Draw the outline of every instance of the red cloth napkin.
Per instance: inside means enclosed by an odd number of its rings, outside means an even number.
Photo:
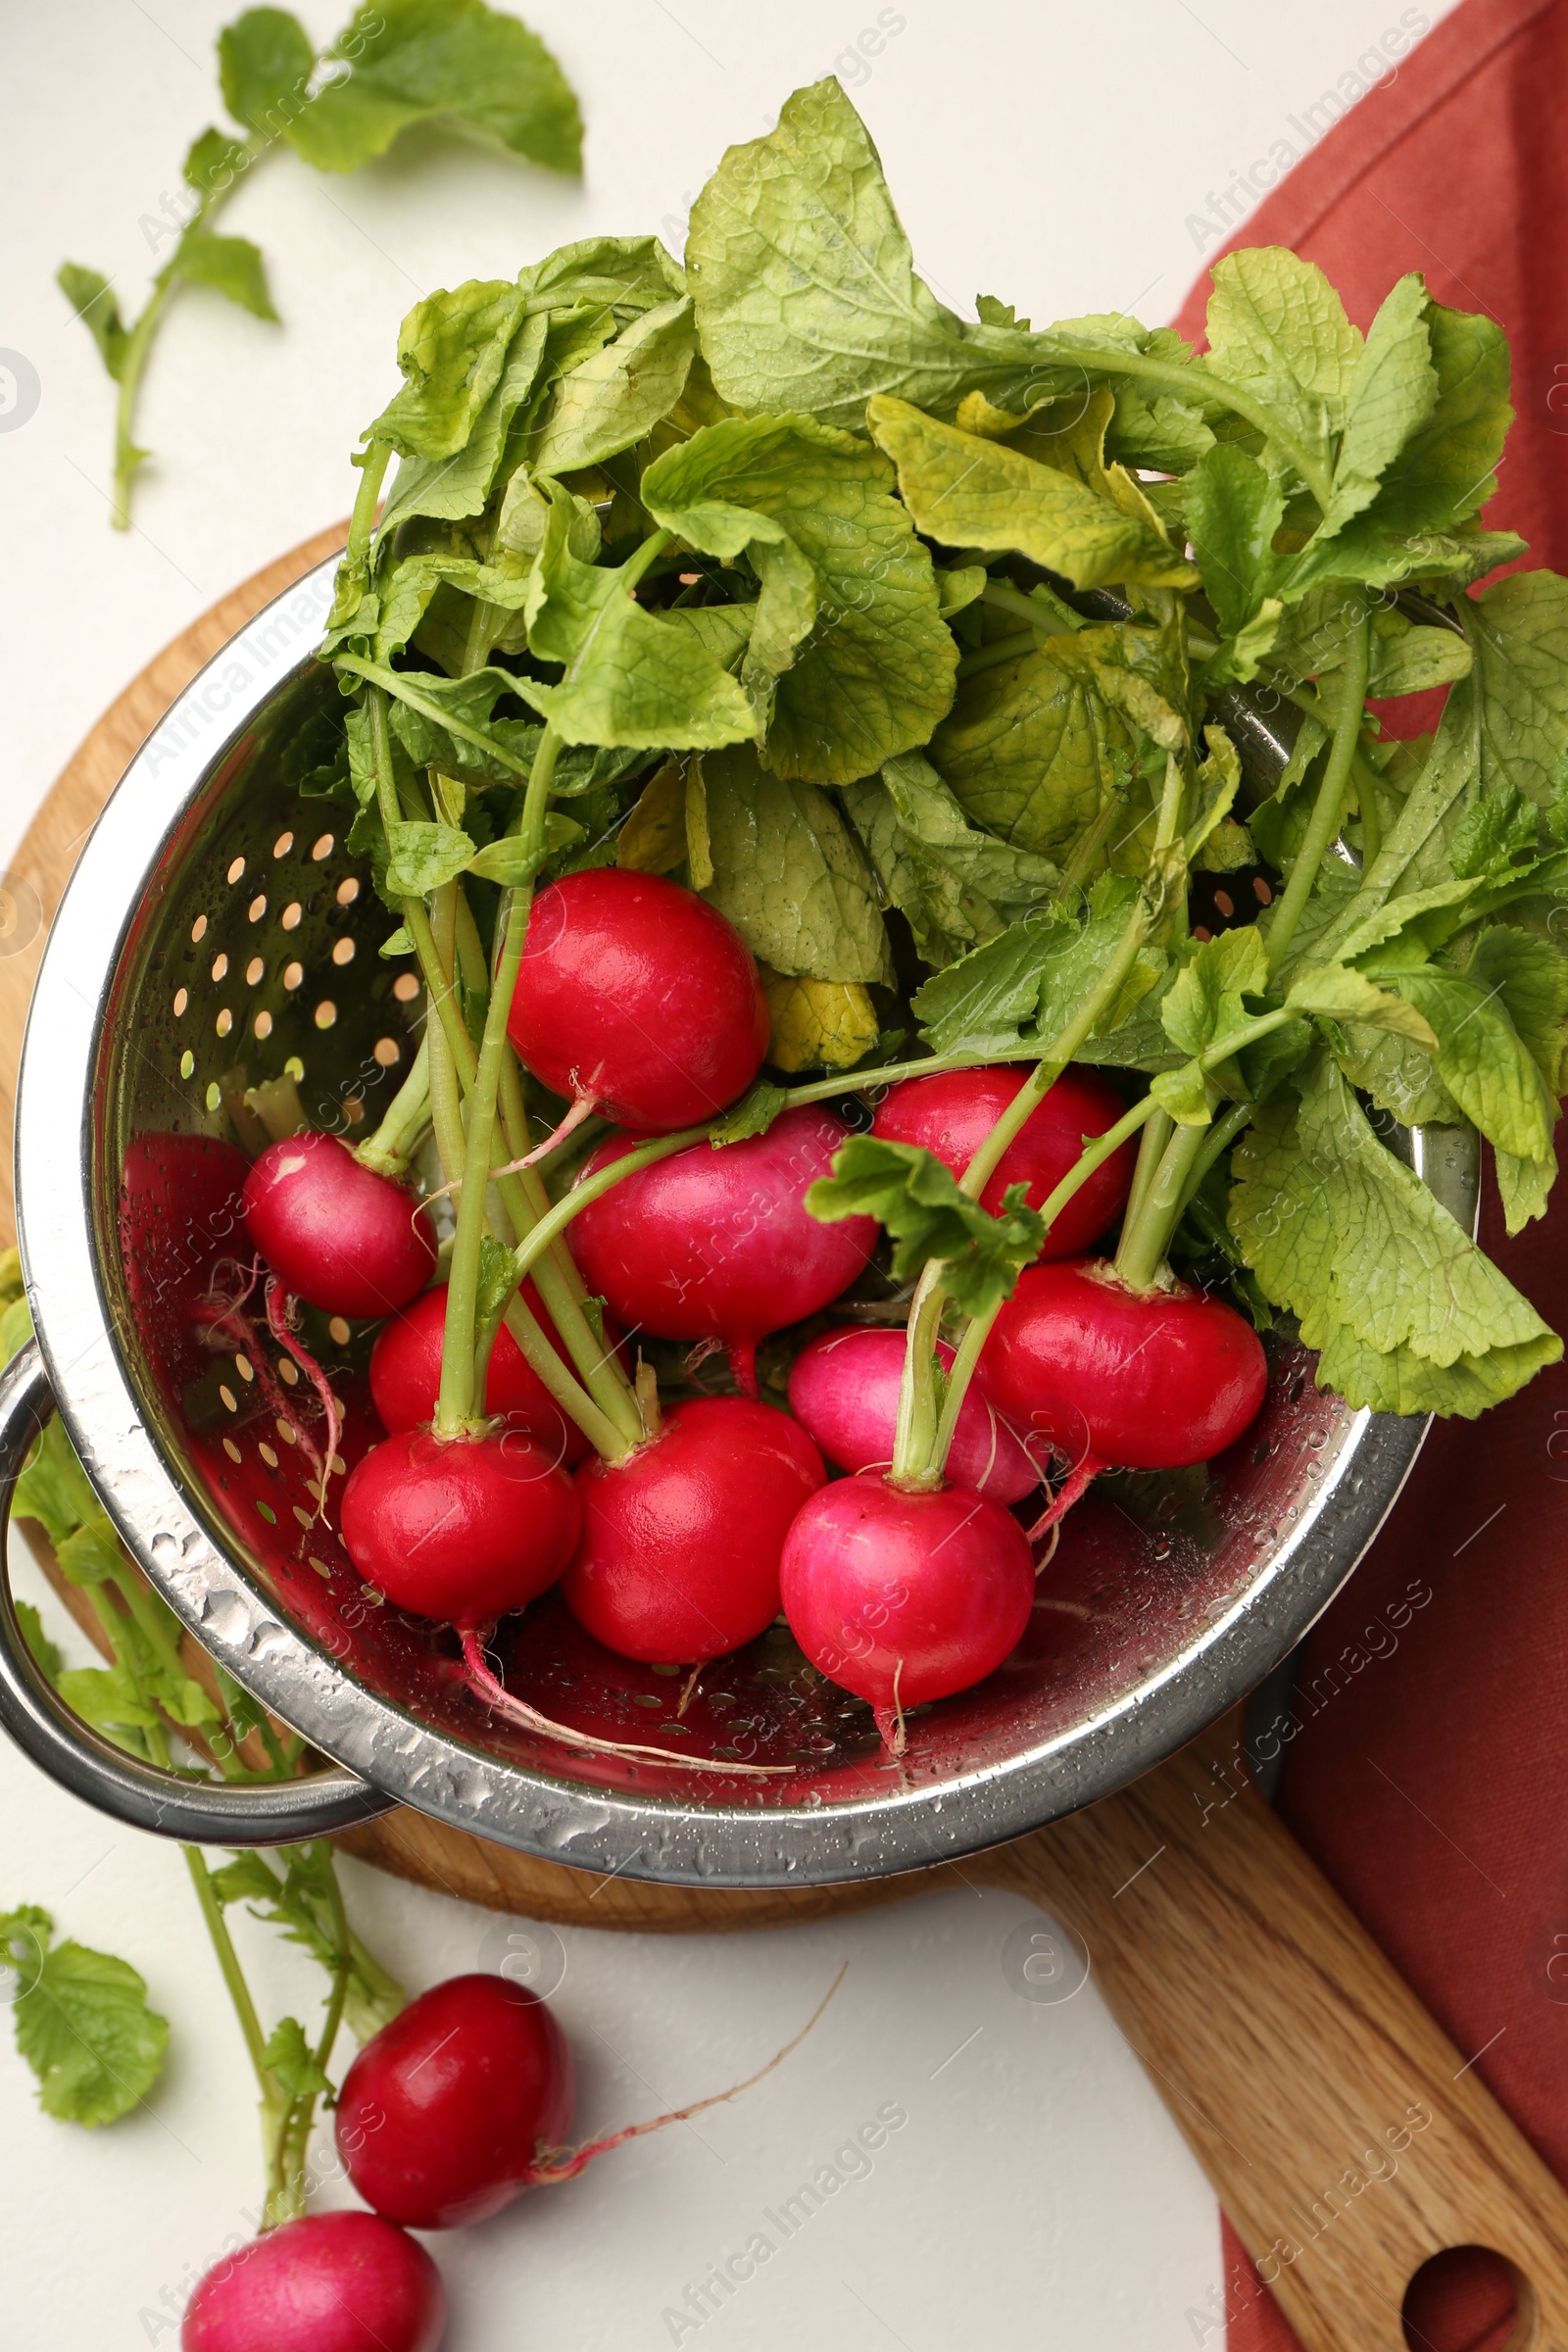
[[[1440,1423],[1375,1549],[1311,1637],[1291,1721],[1279,1804],[1284,1818],[1559,2177],[1568,2180],[1568,1749],[1562,1735],[1568,1646],[1568,1367],[1558,1365],[1479,1424]],[[1440,302],[1494,316],[1511,340],[1517,418],[1488,523],[1520,531],[1535,562],[1568,572],[1568,149],[1559,126],[1568,74],[1568,7],[1563,0],[1464,0],[1387,79],[1351,108],[1226,245],[1283,243],[1321,265],[1363,329],[1396,276],[1419,269]],[[1409,2340],[1424,2352],[1499,2352],[1509,2332],[1513,2294],[1496,2263],[1461,2252],[1427,2268],[1405,2311]],[[1568,1331],[1568,1255],[1563,1205],[1509,1244],[1491,1189],[1483,1211],[1483,1244],[1558,1330]],[[1228,2352],[1295,2352],[1297,2340],[1226,2227]],[[1207,268],[1177,321],[1200,341]]]

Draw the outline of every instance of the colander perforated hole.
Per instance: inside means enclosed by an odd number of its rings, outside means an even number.
[[[220,953],[214,959],[211,969],[211,978],[215,984],[220,984],[225,977],[229,968],[229,958],[225,953]]]
[[[242,1464],[243,1456],[240,1448],[231,1438],[225,1436],[222,1441],[223,1449],[232,1462],[237,1465]]]
[[[401,1047],[398,1041],[390,1037],[383,1037],[377,1040],[372,1050],[374,1059],[381,1068],[390,1069],[401,1057]]]
[[[236,1396],[226,1383],[220,1384],[220,1396],[225,1407],[230,1413],[238,1411],[238,1401]]]
[[[248,920],[253,924],[261,920],[266,914],[268,902],[265,895],[259,895],[250,903],[247,912]]]
[[[345,1347],[350,1343],[351,1331],[348,1323],[342,1316],[333,1316],[328,1323],[329,1335],[337,1346]]]
[[[399,975],[394,984],[392,993],[396,1001],[403,1004],[411,1003],[418,995],[420,984],[416,975],[412,972],[406,972]]]
[[[182,987],[175,993],[172,1009],[176,1018],[182,1017],[188,1007],[189,1000],[188,990]]]
[[[263,957],[257,956],[252,958],[247,966],[245,975],[247,983],[252,986],[258,985],[265,975],[265,963]]]
[[[313,1017],[317,1028],[323,1030],[330,1029],[335,1023],[338,1017],[336,1004],[331,999],[323,999],[316,1005]]]
[[[208,919],[205,912],[197,915],[191,927],[190,936],[192,942],[198,944],[205,938],[208,928]]]
[[[256,1014],[253,1025],[253,1033],[259,1041],[264,1041],[270,1036],[273,1026],[273,1017],[270,1011],[263,1009]]]
[[[226,870],[226,879],[231,886],[244,877],[246,869],[246,861],[244,856],[237,856],[231,861]]]
[[[273,844],[272,856],[276,858],[282,858],[290,853],[294,845],[294,835],[292,831],[285,830]]]
[[[334,838],[329,832],[320,836],[312,847],[311,856],[314,861],[320,862],[330,856],[335,845]]]
[[[218,1013],[216,1025],[217,1033],[220,1038],[226,1038],[233,1029],[233,1014],[229,1008],[224,1007]]]
[[[280,1360],[277,1368],[280,1376],[286,1385],[292,1388],[298,1384],[300,1376],[297,1366],[287,1357]]]
[[[339,906],[347,906],[353,905],[359,897],[361,885],[357,877],[350,876],[340,883],[336,892],[336,899]]]
[[[274,1448],[264,1441],[259,1443],[258,1451],[263,1462],[270,1469],[277,1469],[279,1462],[279,1458]]]
[[[345,936],[338,939],[333,946],[331,957],[333,964],[340,967],[345,966],[353,960],[356,951],[356,943],[352,937]]]
[[[299,902],[293,902],[284,907],[280,917],[281,926],[286,930],[295,930],[302,920],[303,909]]]
[[[285,966],[282,976],[282,986],[290,992],[297,990],[302,985],[305,974],[303,965],[297,961],[291,961]]]
[[[236,1369],[241,1379],[248,1383],[253,1382],[255,1377],[254,1368],[248,1356],[243,1353],[236,1353],[234,1360]]]
[[[182,1054],[179,1065],[180,1077],[187,1081],[193,1077],[195,1072],[195,1057],[193,1053],[188,1049]]]

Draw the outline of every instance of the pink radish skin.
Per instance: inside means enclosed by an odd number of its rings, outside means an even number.
[[[872,1471],[825,1486],[802,1511],[790,1531],[780,1569],[785,1613],[802,1649],[822,1674],[871,1703],[884,1738],[896,1750],[901,1744],[898,1711],[969,1688],[994,1670],[1021,1639],[1033,1605],[1035,1569],[1028,1540],[1002,1506],[956,1485],[924,1494],[903,1492]]]
[[[375,1341],[368,1367],[371,1396],[380,1420],[389,1433],[398,1434],[432,1421],[438,1397],[447,1293],[444,1283],[424,1293],[404,1312],[387,1323]],[[534,1438],[555,1459],[571,1468],[592,1449],[587,1439],[563,1413],[504,1324],[498,1332],[488,1366],[484,1411]],[[571,1365],[531,1279],[522,1286],[522,1298],[563,1362]]]
[[[446,2303],[440,2276],[428,2253],[402,2230],[373,2213],[340,2211],[291,2221],[220,2262],[197,2283],[180,2331],[181,2352],[436,2352],[445,2332]]]
[[[809,1184],[830,1174],[833,1155],[851,1132],[843,1121],[816,1105],[786,1110],[765,1133],[720,1150],[702,1142],[628,1177],[579,1212],[571,1227],[571,1249],[586,1281],[625,1326],[672,1339],[719,1339],[728,1349],[740,1384],[755,1396],[754,1350],[759,1338],[820,1310],[841,1294],[865,1266],[879,1239],[875,1220],[857,1217],[830,1225],[809,1215],[803,1199]],[[635,1147],[636,1137],[611,1139],[591,1155],[584,1172],[595,1172]]]
[[[342,1539],[359,1573],[398,1607],[464,1628],[487,1627],[504,1614],[523,1607],[554,1582],[572,1554],[580,1529],[580,1510],[574,1486],[548,1451],[521,1432],[444,1441],[419,1428],[390,1438],[368,1452],[349,1477],[341,1502]]]
[[[1028,1430],[1073,1463],[1162,1469],[1207,1460],[1238,1440],[1262,1406],[1267,1384],[1265,1351],[1250,1324],[1224,1303],[1185,1285],[1141,1294],[1127,1289],[1104,1259],[1030,1267],[1002,1310],[977,1366],[977,1380],[992,1402],[1016,1428]]]
[[[889,1468],[892,1458],[906,1343],[901,1331],[878,1329],[850,1329],[823,1333],[800,1351],[789,1377],[789,1405],[830,1462],[849,1472]],[[952,1481],[1005,1506],[1021,1499],[1039,1486],[1041,1474],[1018,1436],[971,1385],[960,1409],[946,1470]],[[936,1350],[945,1368],[951,1367],[955,1349],[941,1342]]]
[[[769,1037],[768,1009],[755,961],[735,926],[693,893],[655,875],[602,867],[568,876],[538,892],[531,906],[526,944],[509,1017],[509,1036],[527,1067],[554,1092],[588,1103],[617,1123],[664,1133],[710,1119],[744,1093],[761,1066]]]
[[[1000,1116],[1015,1099],[1029,1072],[1021,1066],[993,1065],[906,1080],[891,1088],[876,1109],[872,1131],[877,1137],[923,1146],[960,1177]],[[983,1208],[998,1214],[1008,1186],[1025,1183],[1029,1205],[1038,1209],[1080,1156],[1085,1143],[1104,1133],[1123,1116],[1126,1105],[1109,1082],[1095,1071],[1073,1066],[1063,1071],[1008,1148],[980,1195]],[[1104,1232],[1125,1206],[1136,1162],[1136,1146],[1127,1142],[1090,1177],[1054,1222],[1042,1255],[1048,1260],[1078,1255]]]
[[[323,1311],[353,1319],[380,1318],[406,1305],[427,1282],[436,1262],[436,1245],[428,1214],[407,1188],[363,1166],[337,1138],[308,1131],[270,1146],[252,1164],[243,1189],[243,1214],[250,1241],[289,1293]]]
[[[552,2012],[533,1992],[497,1975],[469,1974],[441,1983],[412,2002],[361,2049],[345,2078],[336,2114],[337,2146],[355,2189],[379,2214],[413,2229],[446,2229],[478,2222],[499,2210],[532,2184],[540,2152],[560,2149],[568,2129],[574,2097],[574,2069],[569,2047]]]
[[[822,1485],[826,1474],[815,1446],[801,1426],[774,1406],[745,1398],[717,1397],[683,1400],[668,1414],[662,1436],[617,1464],[596,1460],[576,1473],[583,1522],[582,1542],[563,1580],[562,1592],[580,1623],[608,1647],[647,1664],[693,1665],[728,1652],[760,1634],[780,1612],[779,1562],[784,1541],[799,1510]]]

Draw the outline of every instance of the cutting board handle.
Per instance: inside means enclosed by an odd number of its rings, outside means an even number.
[[[1225,2209],[1307,2352],[1407,2352],[1400,2313],[1410,2278],[1433,2254],[1457,2245],[1490,2246],[1515,2271],[1518,2316],[1506,2352],[1568,2346],[1568,2195],[1250,1784],[1233,1719],[1117,1796],[964,1866],[970,1875],[1029,1895],[1083,1940],[1093,1979],[1218,2192]]]

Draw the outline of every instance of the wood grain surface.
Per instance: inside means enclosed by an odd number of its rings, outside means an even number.
[[[344,1836],[344,1848],[383,1869],[458,1898],[539,1919],[609,1929],[676,1933],[774,1926],[885,1903],[957,1881],[1019,1892],[1052,1914],[1018,1963],[1042,1997],[1066,1997],[1091,1978],[1199,2158],[1308,2352],[1404,2352],[1400,2306],[1410,2277],[1430,2255],[1457,2243],[1487,2243],[1515,2265],[1520,2313],[1507,2352],[1568,2352],[1568,2196],[1250,1784],[1233,1718],[1121,1793],[1013,1844],[932,1871],[839,1887],[735,1893],[663,1886],[543,1863],[402,1810]],[[0,1243],[11,1238],[10,1122],[26,1004],[46,929],[85,834],[135,750],[177,693],[247,619],[342,542],[341,525],[284,557],[222,599],[149,664],[88,733],[31,825],[10,868],[42,906],[39,933],[0,959]],[[204,1653],[187,1642],[193,1671],[208,1671]],[[68,1605],[82,1597],[57,1580]]]

